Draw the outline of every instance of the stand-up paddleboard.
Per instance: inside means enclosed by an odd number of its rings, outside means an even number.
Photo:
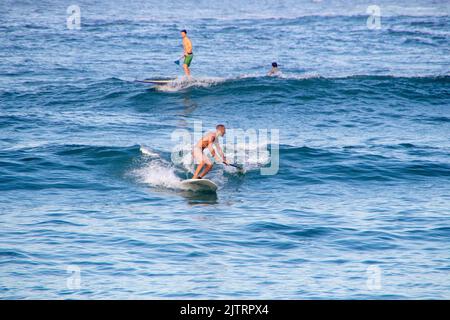
[[[177,79],[146,79],[142,80],[135,80],[135,82],[148,84],[159,85],[166,85],[172,82]]]
[[[183,189],[192,191],[197,192],[216,192],[217,188],[216,184],[210,180],[206,179],[188,179],[181,182]]]

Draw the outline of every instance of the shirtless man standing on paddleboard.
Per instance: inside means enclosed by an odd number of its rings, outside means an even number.
[[[193,56],[193,51],[192,44],[190,40],[187,36],[187,31],[182,29],[181,33],[184,51],[184,55],[183,68],[187,77],[190,78],[190,72],[189,67],[191,63]]]
[[[210,160],[207,156],[203,154],[204,149],[208,148],[212,156],[219,162],[223,162],[225,164],[229,164],[226,160],[225,156],[219,144],[218,138],[225,135],[226,130],[224,125],[220,124],[216,126],[216,132],[210,132],[203,136],[199,141],[194,147],[192,153],[195,160],[198,165],[196,170],[192,179],[201,179],[212,169],[213,165]],[[222,159],[222,160],[217,156],[213,146],[216,146],[217,151]],[[203,171],[200,170],[204,167]]]

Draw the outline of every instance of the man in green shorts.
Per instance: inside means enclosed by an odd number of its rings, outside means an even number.
[[[183,39],[184,57],[183,68],[187,77],[190,78],[190,72],[189,67],[193,58],[192,44],[190,40],[187,36],[187,31],[182,29],[181,34]]]

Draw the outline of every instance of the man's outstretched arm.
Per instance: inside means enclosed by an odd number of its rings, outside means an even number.
[[[210,142],[207,147],[211,154],[216,160],[217,162],[221,162],[221,160],[217,155],[213,146],[213,143]]]
[[[215,143],[217,151],[221,157],[222,158],[222,162],[226,164],[228,164],[228,163],[224,154],[224,153],[217,140],[216,139]]]

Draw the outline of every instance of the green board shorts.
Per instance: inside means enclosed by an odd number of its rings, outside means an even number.
[[[184,64],[188,66],[189,67],[191,63],[193,58],[193,54],[189,54],[185,56],[184,60]]]

